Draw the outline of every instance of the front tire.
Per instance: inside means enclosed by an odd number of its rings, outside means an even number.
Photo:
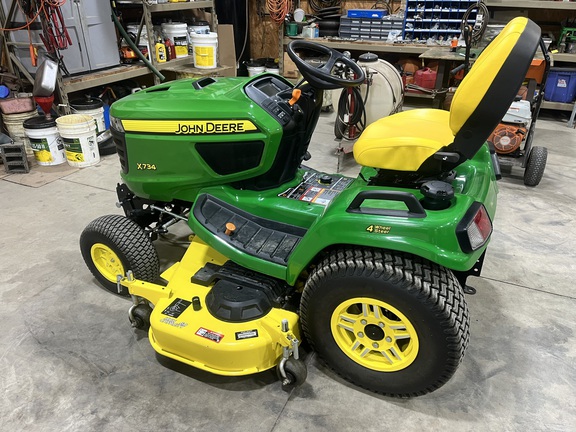
[[[146,281],[153,282],[159,277],[159,259],[155,248],[146,232],[134,222],[121,215],[106,215],[98,218],[91,222],[83,231],[80,238],[80,246],[82,255],[86,264],[92,273],[102,286],[111,292],[124,296],[129,296],[128,290],[123,286],[118,294],[116,280],[118,274],[124,276],[128,270],[132,270],[135,278]]]
[[[452,272],[431,262],[406,254],[363,248],[335,250],[321,262],[310,275],[303,292],[301,303],[301,317],[304,334],[323,361],[336,372],[347,380],[366,389],[387,395],[402,397],[418,396],[433,391],[446,383],[455,372],[463,357],[469,338],[469,320],[467,307],[461,287]]]

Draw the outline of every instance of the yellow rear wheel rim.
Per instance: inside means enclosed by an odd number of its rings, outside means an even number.
[[[96,268],[101,275],[111,282],[116,282],[117,278],[117,275],[124,275],[125,273],[122,263],[117,254],[107,245],[100,243],[95,243],[91,248],[91,258]]]
[[[350,358],[360,365],[373,370],[384,372],[392,372],[402,370],[414,362],[418,353],[419,345],[418,337],[415,329],[407,317],[397,309],[385,302],[371,298],[359,297],[344,301],[335,308],[331,318],[331,331],[335,341],[341,350]]]

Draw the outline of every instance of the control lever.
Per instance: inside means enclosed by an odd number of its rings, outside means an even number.
[[[289,105],[293,107],[298,101],[301,96],[301,90],[297,88],[294,88],[292,92],[292,98],[288,101]]]
[[[470,54],[470,50],[472,43],[472,30],[471,26],[467,25],[463,29],[463,36],[465,43],[465,56],[464,54],[465,59],[463,64],[455,68],[450,71],[450,75],[455,75],[462,70],[464,70],[464,75],[466,75],[470,68],[470,58],[475,56]]]

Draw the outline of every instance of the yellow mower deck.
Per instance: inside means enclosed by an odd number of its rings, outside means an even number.
[[[134,279],[124,278],[120,281],[121,285],[127,287],[131,295],[146,300],[154,305],[150,320],[149,340],[154,349],[162,355],[215,374],[233,376],[252,374],[269,369],[277,365],[282,358],[283,348],[291,348],[293,340],[300,340],[298,328],[298,314],[278,308],[272,308],[270,312],[261,318],[243,322],[226,322],[213,316],[206,306],[206,296],[211,288],[190,282],[192,277],[207,263],[222,265],[227,259],[195,237],[181,261],[172,266],[162,274],[162,278],[168,280],[168,286],[163,286]],[[282,320],[288,321],[288,332],[282,332]],[[195,296],[199,301],[199,308],[197,301],[193,303]]]

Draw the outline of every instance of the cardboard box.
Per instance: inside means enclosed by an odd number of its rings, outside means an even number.
[[[545,70],[546,64],[543,59],[533,59],[526,75],[526,79],[536,79],[537,84],[541,84]]]
[[[236,59],[234,35],[233,25],[218,24],[218,50],[219,60],[218,64],[224,68],[220,72],[219,76],[224,76],[231,77],[236,76]]]
[[[283,59],[283,66],[282,75],[287,78],[298,78],[299,76],[299,72],[295,64],[285,51]]]

